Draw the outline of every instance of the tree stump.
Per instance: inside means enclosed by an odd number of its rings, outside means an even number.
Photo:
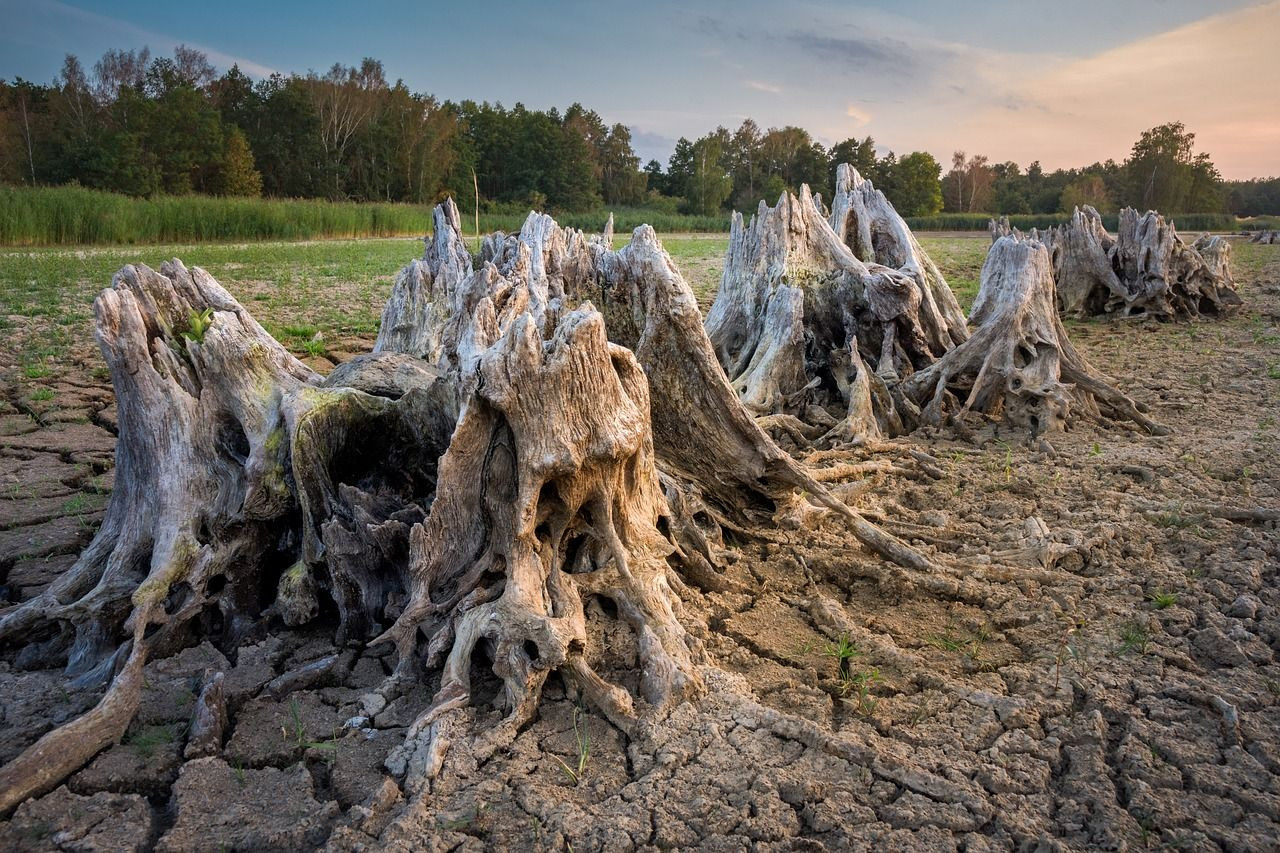
[[[0,771],[0,813],[49,788],[123,735],[138,705],[145,662],[206,638],[228,651],[278,619],[294,626],[336,609],[335,644],[394,641],[400,656],[387,698],[427,668],[442,667],[442,686],[391,762],[413,786],[438,774],[450,741],[466,736],[473,756],[507,745],[536,710],[543,683],[555,671],[622,729],[700,692],[700,644],[680,618],[680,576],[714,587],[718,528],[742,532],[790,513],[812,518],[809,501],[836,514],[873,551],[915,570],[929,570],[930,562],[844,505],[768,438],[742,406],[715,359],[691,291],[649,227],[637,228],[630,245],[614,253],[609,233],[591,238],[532,213],[518,236],[495,235],[483,245],[479,269],[467,252],[454,206],[437,207],[427,250],[397,277],[374,353],[351,360],[323,379],[287,354],[209,274],[172,261],[159,271],[127,266],[96,301],[97,334],[113,378],[120,413],[116,484],[104,524],[75,566],[41,595],[0,617],[0,642],[33,644],[31,663],[65,666],[81,682],[111,683],[98,707],[44,737]],[[630,631],[641,670],[637,697],[606,679],[597,635],[588,630],[585,605],[594,598]],[[473,733],[465,725],[475,663],[482,656],[502,684],[503,722]]]
[[[749,225],[735,212],[721,287],[705,323],[716,354],[742,402],[768,424],[781,426],[799,443],[824,435],[828,439],[866,439],[905,432],[914,425],[914,413],[889,392],[894,381],[930,364],[966,337],[963,319],[953,295],[888,202],[850,167],[843,167],[829,223],[805,186],[798,197],[786,192],[773,209],[762,203]]]
[[[1223,239],[1205,235],[1189,246],[1179,237],[1173,223],[1151,210],[1141,216],[1132,207],[1121,210],[1118,233],[1114,238],[1105,231],[1097,211],[1088,206],[1076,208],[1069,223],[1049,229],[1044,238],[1051,249],[1061,311],[1076,318],[1101,315],[1152,316],[1161,319],[1189,319],[1205,316],[1218,316],[1241,304],[1230,269],[1230,245]],[[1007,224],[992,223],[993,238],[1007,232]]]
[[[921,406],[921,420],[927,424],[951,423],[963,429],[963,417],[970,412],[1002,417],[1005,423],[1025,429],[1030,436],[1068,427],[1076,416],[1132,421],[1152,433],[1164,433],[1164,428],[1148,419],[1131,400],[1096,372],[1072,345],[1057,313],[1053,273],[1048,248],[1036,238],[1012,231],[996,237],[982,269],[980,290],[968,320],[975,327],[972,336],[934,363],[903,381],[903,394]]]

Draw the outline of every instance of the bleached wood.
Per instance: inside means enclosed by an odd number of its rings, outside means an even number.
[[[65,626],[73,632],[68,661],[69,674],[111,685],[95,710],[45,736],[0,772],[0,812],[49,788],[123,734],[137,709],[147,659],[172,653],[191,638],[192,619],[214,607],[222,612],[220,643],[232,645],[276,616],[292,626],[314,619],[326,597],[337,606],[336,644],[395,641],[399,654],[396,676],[383,687],[389,700],[426,665],[443,668],[441,688],[390,763],[414,785],[438,772],[450,742],[466,737],[470,754],[480,756],[509,743],[534,711],[547,674],[560,669],[593,704],[624,730],[700,691],[700,645],[680,618],[677,572],[704,588],[734,588],[717,574],[717,527],[740,533],[786,516],[813,518],[817,505],[836,515],[873,551],[912,569],[929,571],[932,563],[843,504],[768,437],[742,405],[719,367],[691,291],[650,228],[638,228],[628,246],[614,252],[610,233],[590,237],[532,213],[519,234],[488,239],[476,269],[462,239],[455,207],[446,203],[435,211],[436,231],[425,253],[396,282],[376,351],[343,364],[322,380],[286,352],[207,273],[172,262],[159,271],[127,266],[97,302],[97,330],[115,385],[121,415],[116,486],[103,528],[77,564],[47,592],[0,617],[0,640]],[[637,639],[638,697],[596,674],[583,606],[592,598],[607,599]],[[484,649],[503,685],[504,721],[480,731],[465,730],[473,650]],[[212,751],[218,742],[219,691],[212,680],[193,749]]]
[[[851,168],[842,168],[829,223],[804,186],[799,196],[784,194],[773,209],[762,203],[749,225],[735,212],[721,286],[707,319],[708,334],[720,361],[745,406],[760,415],[789,415],[828,427],[831,438],[860,439],[902,432],[914,415],[890,394],[891,383],[929,364],[967,336],[963,318],[949,288],[885,198]]]
[[[1076,209],[1069,223],[1048,230],[1044,241],[1050,246],[1061,310],[1076,318],[1105,314],[1121,316],[1151,316],[1162,319],[1183,319],[1220,315],[1241,304],[1230,269],[1230,245],[1222,238],[1205,235],[1189,246],[1180,238],[1173,223],[1152,210],[1140,215],[1130,207],[1120,212],[1118,233],[1114,238],[1106,232],[1096,211],[1088,206]]]
[[[948,422],[963,428],[964,417],[971,412],[1000,417],[1011,427],[1024,429],[1030,436],[1067,428],[1078,416],[1132,421],[1152,433],[1162,433],[1166,430],[1143,415],[1134,403],[1094,370],[1072,345],[1058,315],[1051,261],[1047,247],[1034,237],[1013,231],[996,237],[983,266],[980,290],[968,319],[975,328],[971,337],[932,365],[905,380],[902,391],[921,406],[923,422],[936,425]]]

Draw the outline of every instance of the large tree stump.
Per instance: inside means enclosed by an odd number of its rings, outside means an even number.
[[[844,169],[831,216],[839,232],[825,218],[805,186],[798,197],[785,193],[773,209],[762,203],[749,225],[735,212],[721,286],[707,319],[708,336],[731,383],[747,407],[757,415],[776,416],[765,423],[801,423],[789,432],[805,437],[868,438],[900,433],[912,427],[915,414],[890,395],[889,384],[933,362],[967,335],[953,295],[885,198],[851,169]]]
[[[0,813],[50,787],[123,734],[137,707],[143,666],[153,649],[181,647],[187,623],[199,615],[220,622],[233,642],[259,613],[259,578],[279,562],[275,522],[288,512],[291,500],[282,470],[287,445],[278,435],[284,397],[315,387],[319,378],[285,351],[208,274],[173,261],[156,272],[144,266],[125,266],[95,303],[96,335],[113,378],[122,439],[117,445],[115,486],[103,525],[77,562],[43,593],[0,618],[0,640],[43,645],[42,664],[65,660],[67,674],[83,685],[115,679],[99,704],[82,718],[47,735],[0,771]]]
[[[116,483],[105,523],[76,566],[43,594],[0,617],[0,641],[36,644],[26,658],[110,687],[96,709],[45,736],[0,772],[0,813],[49,788],[123,734],[136,710],[147,657],[169,654],[205,636],[228,651],[276,618],[294,626],[336,609],[335,643],[395,641],[400,657],[389,693],[428,667],[442,667],[442,687],[393,762],[413,784],[438,772],[449,742],[465,734],[476,757],[508,743],[535,711],[545,678],[556,671],[623,729],[700,691],[699,644],[680,620],[678,572],[715,587],[715,524],[742,531],[813,503],[835,513],[873,550],[906,566],[927,571],[930,562],[841,503],[763,434],[720,372],[688,286],[647,226],[622,251],[533,213],[519,235],[487,240],[477,270],[461,237],[456,209],[447,203],[435,211],[436,230],[424,254],[396,279],[375,352],[342,365],[322,380],[286,352],[207,273],[171,262],[161,272],[127,266],[96,302],[97,332],[115,384],[120,414]],[[628,625],[641,671],[636,697],[607,679],[606,653],[588,627],[586,605],[594,598],[612,605],[597,610]],[[475,653],[483,653],[502,684],[503,723],[467,734],[465,726]]]
[[[1097,211],[1088,206],[1076,208],[1069,223],[1049,229],[1044,238],[1051,251],[1061,311],[1076,318],[1100,315],[1151,316],[1161,319],[1183,319],[1219,315],[1241,304],[1230,269],[1230,246],[1225,240],[1205,235],[1189,246],[1180,238],[1173,224],[1151,210],[1141,216],[1132,207],[1121,210],[1118,233],[1114,238],[1105,231]],[[1008,232],[1007,221],[992,224],[993,239]]]
[[[1012,231],[996,238],[982,269],[980,290],[968,319],[975,328],[971,337],[932,365],[904,380],[903,393],[920,405],[923,423],[937,425],[949,422],[963,429],[963,417],[970,412],[1002,417],[1007,424],[1025,429],[1030,436],[1068,427],[1076,416],[1131,421],[1156,434],[1165,430],[1142,414],[1134,403],[1093,369],[1071,343],[1058,315],[1049,250],[1037,239]]]
[[[945,351],[967,338],[965,318],[956,298],[939,269],[923,249],[908,226],[883,193],[848,163],[837,166],[836,186],[829,219],[831,226],[859,260],[891,267],[914,279],[921,298],[919,320],[935,351]]]

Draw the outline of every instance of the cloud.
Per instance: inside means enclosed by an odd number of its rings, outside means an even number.
[[[872,115],[868,112],[860,108],[853,104],[848,104],[845,112],[848,117],[854,119],[856,123],[854,127],[863,127],[871,121]]]
[[[89,28],[97,33],[112,32],[129,41],[132,47],[149,46],[155,54],[171,53],[177,46],[184,44],[206,54],[212,64],[223,70],[237,64],[245,73],[258,77],[266,77],[276,73],[276,69],[249,59],[232,55],[187,39],[182,39],[144,29],[126,21],[96,13],[54,0],[34,0],[27,8],[27,14],[41,14],[53,19],[54,30],[60,32],[69,22]],[[93,59],[85,58],[87,64],[92,64]]]
[[[1008,78],[1022,82],[992,97],[946,131],[954,146],[989,150],[994,159],[1040,160],[1049,168],[1078,165],[1109,157],[1122,160],[1142,130],[1171,121],[1183,121],[1196,135],[1196,150],[1208,152],[1227,178],[1267,175],[1280,171],[1280,116],[1274,96],[1280,89],[1280,63],[1275,62],[1275,45],[1280,42],[1280,1],[1212,16],[1079,59],[1049,63],[1043,69],[1010,68]]]
[[[907,75],[918,65],[915,54],[904,42],[881,37],[839,37],[814,33],[795,31],[786,36],[787,41],[808,55],[827,63],[842,65],[849,69],[863,71],[872,69],[897,75]]]
[[[755,80],[747,80],[744,85],[751,89],[762,92],[774,94],[780,94],[783,90],[781,86]]]

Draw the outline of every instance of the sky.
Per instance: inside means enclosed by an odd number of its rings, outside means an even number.
[[[428,0],[176,3],[171,0],[0,0],[0,77],[52,81],[66,53],[76,53],[89,68],[106,49],[149,46],[155,56],[182,44],[201,48],[220,69],[235,63],[252,76],[326,69],[335,62],[351,65],[368,55],[382,60],[387,76],[440,99],[485,100],[542,109],[578,102],[631,129],[637,154],[665,162],[679,136],[695,138],[721,125],[733,130],[748,116],[763,128],[792,124],[806,128],[827,146],[851,136],[873,136],[880,152],[926,150],[947,165],[955,149],[1052,169],[1125,158],[1142,129],[1182,120],[1227,179],[1280,175],[1280,0],[985,0],[873,0],[869,2],[746,0],[630,0],[439,2]]]

